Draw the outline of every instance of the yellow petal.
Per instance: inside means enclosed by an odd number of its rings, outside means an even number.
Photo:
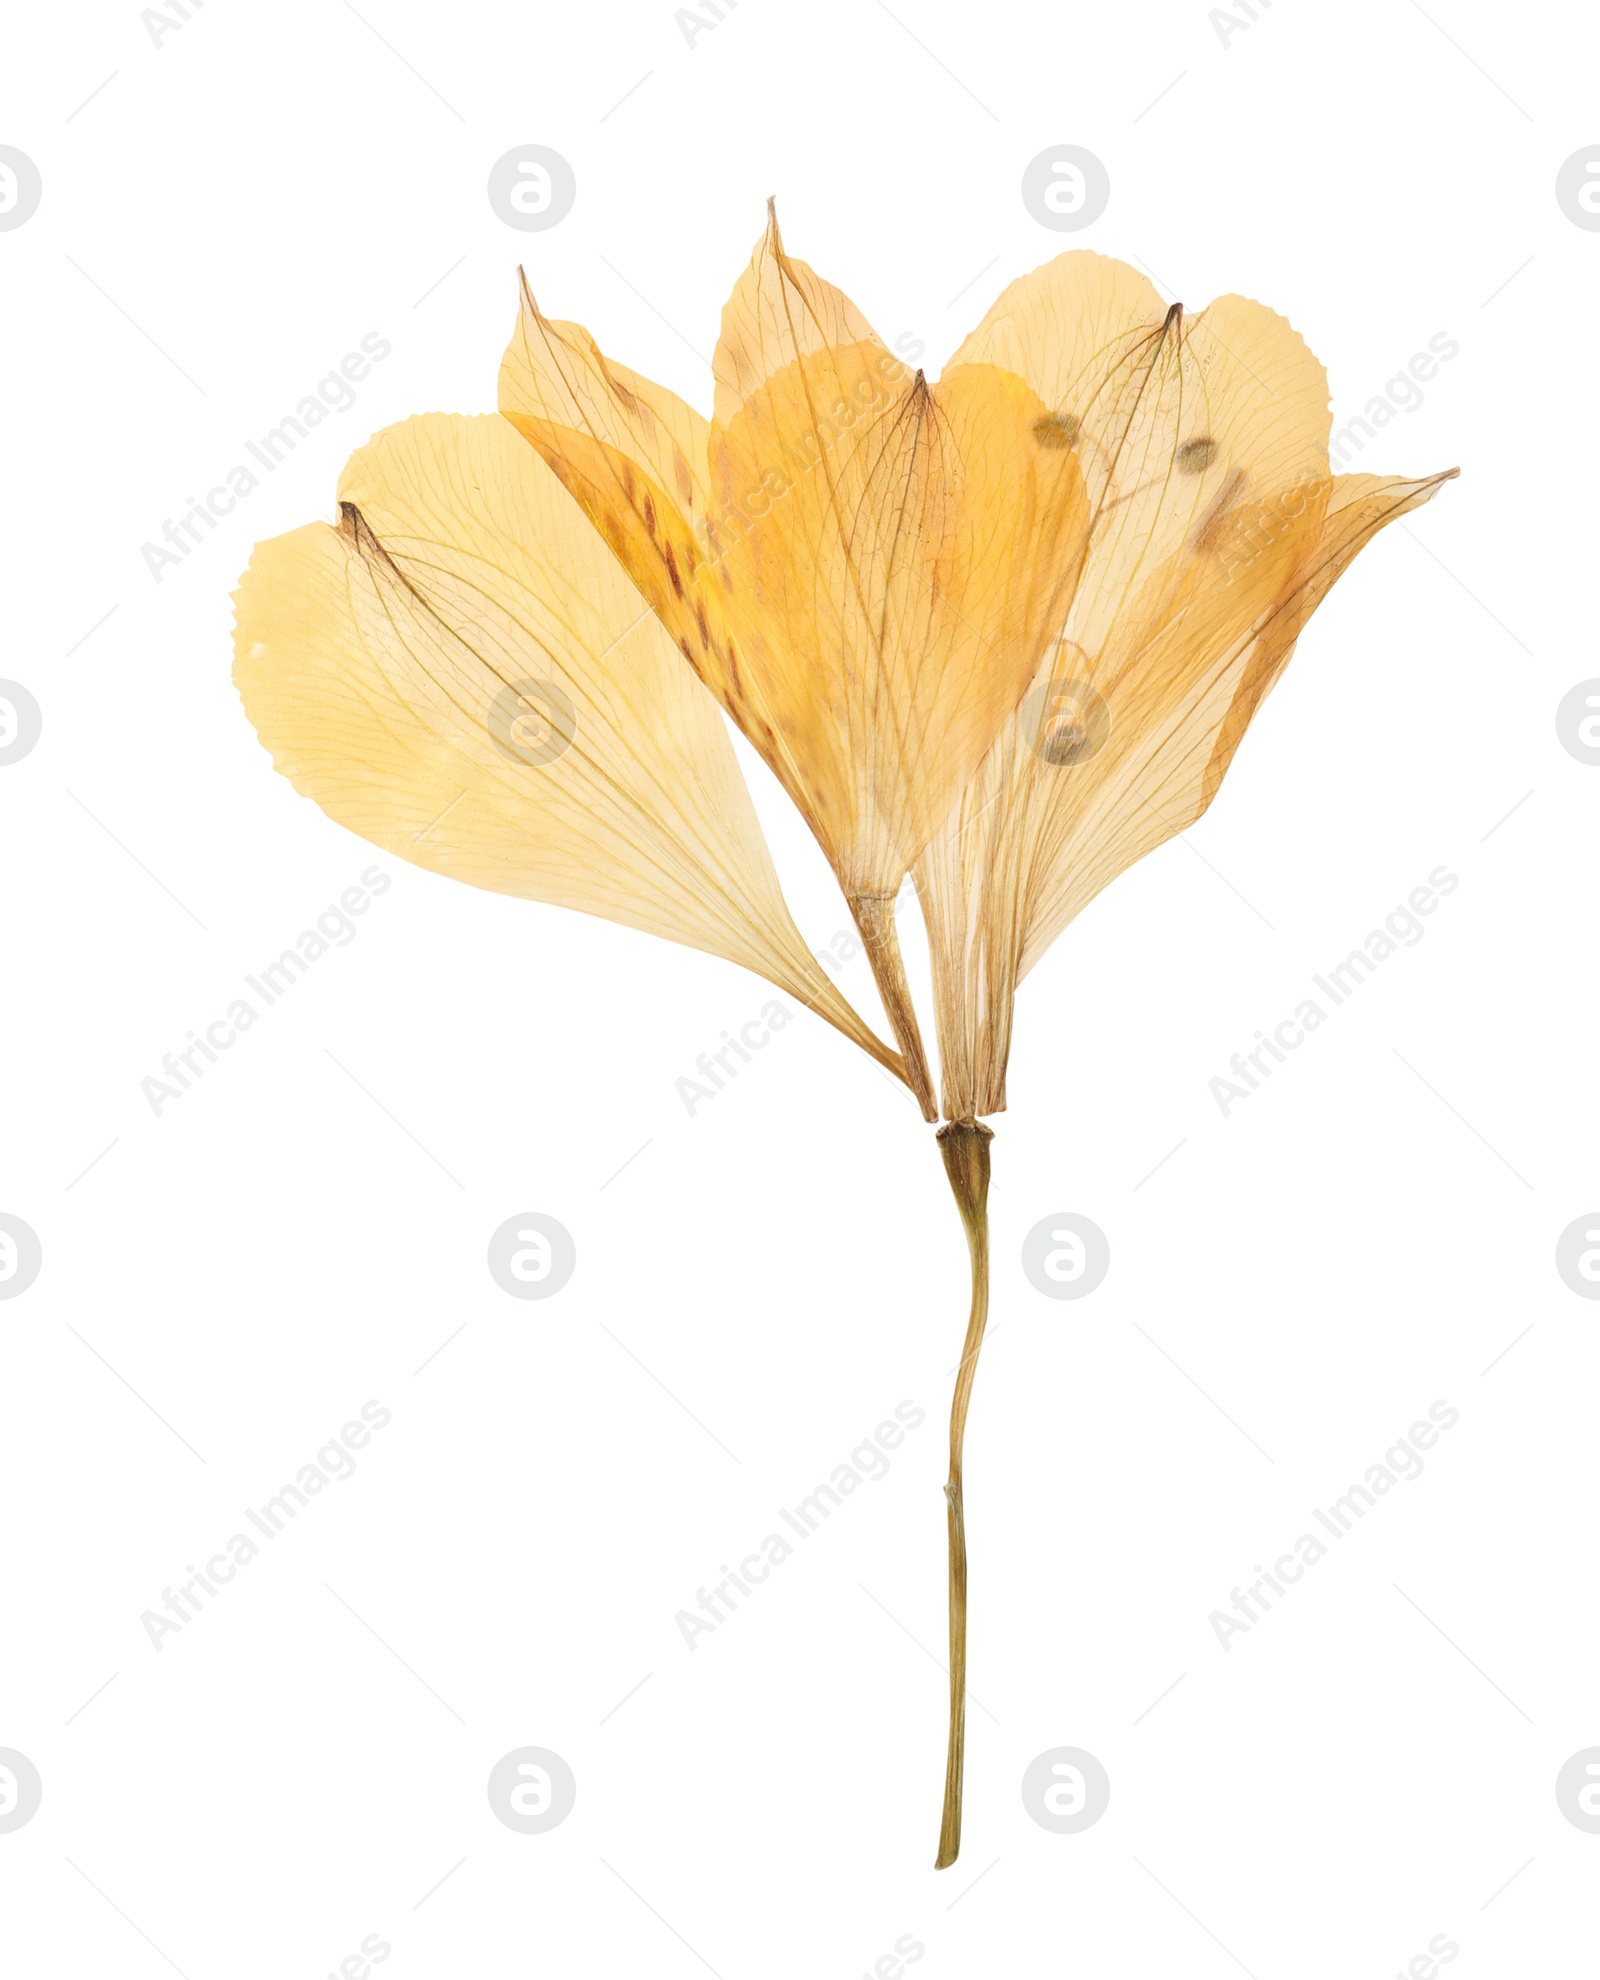
[[[829,984],[789,917],[721,716],[576,507],[505,420],[427,415],[386,430],[351,458],[340,481],[341,525],[313,524],[258,546],[237,595],[235,684],[278,769],[336,820],[394,855],[484,888],[582,910],[719,955],[759,973],[814,1009],[885,1064],[900,1065]]]
[[[749,266],[725,304],[713,369],[716,381],[715,420],[727,427],[747,401],[778,372],[797,359],[848,346],[870,344],[889,355],[866,318],[844,293],[821,279],[805,262],[792,258],[783,249],[773,202],[768,200],[768,228],[755,248]],[[905,369],[895,361],[891,369],[898,374]]]
[[[1456,478],[1458,469],[1419,480],[1360,474],[1334,477],[1314,551],[1303,561],[1296,586],[1263,629],[1237,679],[1227,713],[1213,744],[1201,786],[1200,811],[1209,805],[1252,718],[1287,665],[1304,624],[1354,558],[1383,526],[1431,500],[1445,481]]]
[[[583,503],[597,521],[612,507],[643,522],[643,496],[650,492],[660,510],[677,512],[680,528],[703,533],[707,502],[704,489],[709,422],[669,390],[606,358],[582,326],[544,318],[523,278],[518,319],[501,364],[498,407],[565,480],[569,463],[599,482]],[[558,434],[566,444],[552,444]]]
[[[771,210],[767,230],[724,310],[709,468],[723,550],[699,588],[713,597],[685,649],[809,820],[853,903],[891,897],[1031,679],[1072,589],[1086,521],[1081,473],[1072,452],[1040,445],[1035,430],[1046,409],[1014,375],[980,364],[931,388],[887,351],[850,300],[785,251]]]
[[[1089,552],[1064,635],[1095,655],[1149,573],[1173,563],[1232,508],[1326,476],[1330,418],[1325,371],[1284,319],[1244,297],[1223,296],[1194,318],[1164,304],[1147,280],[1122,264],[1082,251],[1065,254],[1009,286],[953,359],[951,370],[967,362],[1002,365],[1024,379],[1049,406],[1060,433],[1081,459],[1091,515]]]
[[[1061,619],[1082,554],[1085,504],[1074,455],[1038,445],[1033,432],[1043,408],[1011,374],[973,365],[935,386],[886,378],[877,346],[856,344],[802,358],[780,372],[712,437],[712,473],[727,509],[742,517],[703,587],[714,603],[689,640],[695,665],[810,819],[850,898],[890,896],[1021,697]]]
[[[1238,535],[1216,541],[1204,557],[1190,560],[1181,596],[1156,620],[1133,615],[1126,635],[1109,645],[1103,680],[1110,733],[1106,747],[1082,766],[1051,766],[1048,750],[1029,746],[1026,779],[1043,800],[1018,972],[1019,982],[1076,914],[1127,866],[1197,820],[1211,802],[1254,714],[1280,675],[1310,614],[1360,549],[1388,522],[1429,500],[1448,475],[1418,481],[1357,475],[1301,485],[1288,505],[1254,504],[1237,516]]]
[[[971,362],[997,365],[1026,380],[1051,408],[1074,409],[1079,419],[1092,416],[1100,398],[1100,380],[1127,358],[1150,331],[1159,329],[1169,309],[1147,277],[1128,265],[1089,250],[1074,250],[1058,256],[1008,285],[950,360],[951,366]]]
[[[1354,476],[1302,489],[1299,514],[1264,505],[1240,515],[1240,534],[1174,584],[1155,583],[1164,609],[1155,620],[1131,615],[1127,634],[1109,643],[1097,670],[1071,647],[1061,647],[920,863],[918,877],[933,956],[947,1114],[964,1119],[1003,1108],[1014,989],[1056,936],[1111,880],[1203,814],[1256,711],[1287,663],[1299,632],[1332,583],[1384,523],[1431,498],[1448,475],[1421,481]]]
[[[1093,514],[1089,550],[1059,644],[918,867],[934,957],[947,1112],[957,1118],[1002,1108],[1013,989],[1053,939],[1111,878],[1200,816],[1311,611],[1363,543],[1392,516],[1429,498],[1444,477],[1420,483],[1327,475],[1328,411],[1324,373],[1286,323],[1258,305],[1229,296],[1187,324],[1131,272],[1093,255],[1068,255],[1012,287],[957,357],[1010,362],[1052,401],[1066,441],[1082,455]]]

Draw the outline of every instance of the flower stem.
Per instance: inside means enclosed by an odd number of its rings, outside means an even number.
[[[950,1121],[937,1132],[940,1150],[967,1236],[971,1257],[972,1286],[969,1322],[953,1395],[950,1424],[950,1470],[946,1487],[949,1549],[949,1648],[950,1712],[947,1766],[937,1868],[949,1867],[959,1854],[963,1785],[966,1683],[967,1558],[963,1507],[962,1452],[968,1407],[987,1320],[989,1289],[989,1250],[987,1209],[992,1131],[978,1121]]]

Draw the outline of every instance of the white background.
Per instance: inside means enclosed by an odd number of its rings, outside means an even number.
[[[0,1842],[0,1946],[17,1975],[316,1980],[378,1932],[394,1975],[857,1976],[911,1933],[925,1974],[1391,1976],[1444,1932],[1463,1976],[1575,1971],[1591,1956],[1597,1838],[1561,1818],[1554,1774],[1599,1735],[1593,1451],[1598,1309],[1557,1277],[1556,1236],[1595,1206],[1594,827],[1600,776],[1558,746],[1555,704],[1593,674],[1596,237],[1558,210],[1555,170],[1595,129],[1596,27],[1454,0],[1335,9],[1282,0],[1224,43],[1199,0],[1113,8],[744,2],[690,46],[670,7],[214,0],[156,46],[131,0],[17,16],[0,91],[0,137],[38,162],[43,205],[4,235],[4,665],[44,707],[40,747],[4,771],[6,1109],[0,1205],[40,1233],[43,1273],[0,1317],[1,1733],[44,1777],[40,1814]],[[543,304],[703,406],[719,310],[776,192],[788,245],[939,365],[1006,281],[1073,244],[1137,259],[1191,309],[1235,289],[1285,312],[1327,365],[1340,424],[1442,331],[1461,349],[1358,466],[1463,477],[1365,553],[1321,610],[1205,820],[1104,894],[1026,984],[994,1158],[995,1316],[968,1434],[973,1689],[963,1857],[933,1873],[944,1736],[944,1410],[965,1313],[965,1247],[927,1129],[867,1060],[806,1014],[692,1119],[673,1084],[771,994],[729,966],[586,918],[473,891],[400,864],[358,930],[158,1119],[139,1085],[378,857],[276,778],[230,687],[231,590],[254,541],[328,513],[346,453],[414,411],[490,411],[521,258]],[[157,1653],[139,1619],[372,1397],[394,1413],[359,1465]],[[739,1614],[688,1652],[672,1619],[907,1397],[928,1421]],[[1207,1085],[1441,862],[1461,878],[1426,928],[1228,1119]],[[1441,1397],[1460,1424],[1270,1616],[1224,1651],[1207,1619]],[[394,349],[333,418],[158,586],[139,551],[372,330]],[[533,1208],[574,1232],[577,1274],[548,1304],[510,1300],[485,1269],[489,1232]],[[1020,201],[1023,165],[1061,141],[1106,160],[1112,203],[1084,236],[1047,234]],[[1111,1775],[1110,1812],[1077,1837],[1037,1827],[1018,1793],[1027,1762],[1059,1744],[1090,1749]],[[484,197],[489,165],[523,141],[571,159],[578,203],[551,233],[513,234]],[[1042,1299],[1019,1268],[1023,1234],[1068,1209],[1109,1234],[1110,1276],[1081,1304]],[[531,1743],[572,1764],[577,1810],[543,1837],[502,1827],[484,1795],[493,1762]],[[846,920],[815,846],[759,769],[751,779],[797,919],[819,946]],[[840,980],[876,1013],[862,962]]]

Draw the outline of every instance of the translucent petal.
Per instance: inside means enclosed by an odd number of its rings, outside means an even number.
[[[237,595],[235,684],[278,769],[336,820],[394,855],[484,888],[582,910],[722,956],[770,979],[897,1071],[898,1063],[835,991],[791,922],[720,714],[575,505],[504,419],[427,415],[386,430],[351,458],[339,483],[341,525],[314,524],[258,546]]]
[[[773,201],[768,203],[768,228],[753,252],[749,266],[725,304],[713,368],[716,380],[715,420],[728,426],[749,398],[764,388],[774,374],[799,358],[847,346],[870,344],[888,355],[867,319],[844,293],[821,279],[806,263],[788,256],[781,243]],[[902,374],[905,368],[894,362],[893,372]]]
[[[562,479],[594,480],[594,488],[573,490],[611,540],[605,519],[615,514],[618,527],[643,526],[646,543],[657,530],[642,514],[644,495],[685,534],[703,539],[708,505],[705,484],[709,421],[669,390],[606,358],[583,327],[543,317],[524,279],[518,319],[500,368],[498,409],[535,445]]]
[[[1008,290],[956,359],[1010,363],[1052,402],[1063,441],[1082,456],[1092,515],[1088,553],[1058,643],[917,871],[934,954],[947,1113],[958,1119],[1003,1107],[1012,993],[1048,945],[1110,879],[1200,816],[1310,612],[1363,543],[1392,516],[1429,498],[1444,477],[1425,482],[1329,477],[1327,388],[1321,368],[1281,317],[1239,297],[1225,297],[1188,323],[1130,271],[1092,255],[1065,255]]]
[[[975,365],[931,388],[920,379],[891,382],[878,346],[856,344],[806,356],[777,373],[728,425],[712,428],[712,471],[726,513],[738,516],[711,584],[716,609],[691,637],[695,664],[808,816],[851,898],[891,895],[1022,696],[1060,622],[1083,551],[1085,503],[1073,454],[1039,446],[1032,432],[1044,409],[1011,374]]]

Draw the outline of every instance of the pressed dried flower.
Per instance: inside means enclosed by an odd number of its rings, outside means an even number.
[[[931,1121],[940,1112],[897,941],[893,901],[913,871],[930,940],[944,1120],[937,1140],[970,1244],[972,1305],[952,1406],[948,1484],[951,1708],[939,1866],[959,1850],[964,1751],[967,1577],[961,1445],[988,1308],[989,1116],[1003,1109],[1015,990],[1050,943],[1109,880],[1202,814],[1317,602],[1382,524],[1431,497],[1442,481],[1330,475],[1326,377],[1287,323],[1258,304],[1227,296],[1189,319],[1132,269],[1090,253],[1067,254],[1010,286],[934,384],[900,364],[848,298],[787,255],[772,216],[723,314],[712,419],[604,356],[584,329],[543,317],[526,288],[490,418],[430,415],[388,430],[352,458],[339,485],[340,517],[258,546],[238,595],[235,681],[276,766],[338,821],[401,857],[481,886],[599,914],[738,962],[786,989],[907,1082]],[[828,856],[862,934],[899,1054],[882,1043],[823,975],[789,916],[716,704],[720,703],[779,778]]]

